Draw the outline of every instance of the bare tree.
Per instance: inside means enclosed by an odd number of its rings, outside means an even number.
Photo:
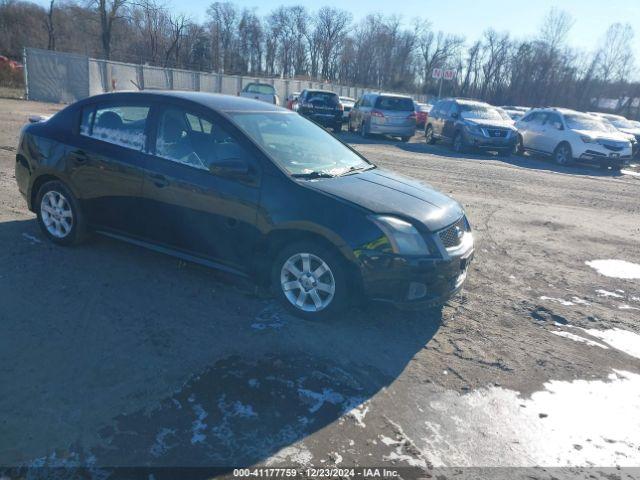
[[[100,36],[103,53],[105,59],[110,59],[112,51],[112,37],[114,24],[119,18],[127,4],[127,0],[96,0],[96,7],[100,23]]]
[[[49,7],[46,18],[45,24],[47,31],[48,37],[48,41],[47,50],[56,50],[56,43],[54,17],[54,10],[55,0],[50,0]]]
[[[620,81],[629,76],[635,60],[631,43],[634,36],[634,31],[630,24],[613,23],[608,29],[606,33],[599,52],[600,58],[600,74],[603,81],[607,82],[611,80]]]

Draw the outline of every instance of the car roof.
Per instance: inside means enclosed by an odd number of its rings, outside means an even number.
[[[97,95],[81,101],[83,103],[92,103],[98,101],[129,100],[147,98],[153,100],[160,100],[168,98],[175,98],[202,105],[216,111],[226,112],[249,111],[282,111],[289,112],[288,110],[265,102],[247,98],[222,94],[201,92],[166,90],[155,90],[151,91],[142,91],[116,92]]]

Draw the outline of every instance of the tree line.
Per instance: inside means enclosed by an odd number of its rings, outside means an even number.
[[[59,2],[52,0],[45,6],[22,0],[0,0],[0,54],[19,59],[25,46],[77,53],[120,61],[234,74],[312,79],[393,91],[438,94],[438,81],[432,78],[432,70],[437,67],[456,69],[457,75],[453,81],[444,83],[444,94],[478,98],[497,104],[556,105],[585,109],[590,108],[594,98],[640,97],[632,48],[633,30],[629,24],[614,23],[601,33],[600,46],[592,51],[576,50],[566,41],[574,22],[570,15],[554,8],[542,18],[536,35],[524,39],[495,29],[487,29],[480,38],[470,39],[462,35],[439,31],[427,19],[417,19],[408,24],[399,17],[372,13],[357,22],[347,10],[329,7],[312,10],[303,6],[282,6],[260,16],[255,9],[242,8],[231,2],[216,2],[209,5],[205,22],[197,22],[158,0],[99,0]]]

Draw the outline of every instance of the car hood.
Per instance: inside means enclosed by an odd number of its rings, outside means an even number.
[[[502,120],[476,119],[464,119],[463,121],[470,124],[476,125],[480,127],[495,127],[502,128],[513,129],[514,121]]]
[[[388,171],[376,168],[365,172],[309,182],[306,183],[312,188],[353,203],[375,214],[389,214],[410,219],[423,224],[431,231],[436,231],[453,223],[463,215],[463,209],[459,203],[428,185]]]
[[[636,137],[640,136],[640,128],[623,128],[619,130],[626,134],[628,134],[636,136]]]
[[[620,132],[606,132],[587,130],[574,130],[577,134],[587,136],[601,140],[622,141],[629,141],[629,134],[624,133]]]

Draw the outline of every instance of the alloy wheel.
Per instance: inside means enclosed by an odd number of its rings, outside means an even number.
[[[430,127],[426,129],[425,135],[425,139],[426,143],[431,143],[433,138],[433,134],[432,127],[431,129]]]
[[[454,139],[453,147],[456,152],[460,153],[462,150],[463,149],[462,138],[460,134],[456,134],[455,138]]]
[[[570,153],[567,147],[565,146],[560,146],[557,150],[555,156],[556,163],[559,165],[566,165],[569,163]]]
[[[66,197],[61,193],[57,191],[51,190],[46,193],[42,198],[40,208],[42,220],[48,232],[53,236],[60,239],[67,237],[73,228],[74,221],[73,212],[71,208],[70,203]]]
[[[300,310],[313,313],[323,310],[329,306],[334,298],[336,285],[334,275],[326,262],[316,255],[309,253],[296,253],[287,259],[281,268],[280,279],[282,291],[291,305]]]

